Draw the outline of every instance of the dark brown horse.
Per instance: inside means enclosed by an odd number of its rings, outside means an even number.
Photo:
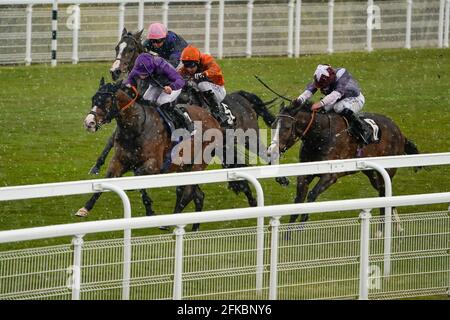
[[[137,94],[130,89],[117,84],[105,84],[102,78],[99,89],[93,97],[91,110],[85,120],[85,126],[88,131],[95,132],[104,124],[109,123],[112,119],[116,119],[117,127],[114,139],[115,153],[109,164],[106,174],[106,178],[119,177],[130,170],[137,175],[148,175],[157,174],[163,172],[196,171],[205,169],[208,165],[202,157],[200,162],[191,161],[192,164],[175,163],[172,161],[169,167],[165,169],[165,162],[173,147],[173,143],[170,132],[156,108],[142,105],[136,102]],[[174,213],[181,212],[193,199],[197,212],[202,210],[204,196],[198,185],[192,185],[177,189],[177,200]],[[210,129],[220,130],[220,125],[206,110],[197,106],[190,106],[186,109],[193,121],[201,122],[203,132]],[[78,216],[86,216],[102,193],[95,193],[77,213]],[[145,190],[141,190],[142,196],[148,215],[152,214],[152,201]],[[213,148],[216,141],[202,141],[201,148],[202,155],[206,147]],[[189,148],[190,160],[199,155],[193,153],[194,148]],[[198,225],[193,225],[193,230],[198,230]]]
[[[272,102],[263,102],[257,95],[244,91],[238,91],[227,95],[224,100],[235,117],[235,122],[234,129],[241,129],[246,132],[250,130],[257,134],[257,145],[261,146],[257,151],[258,154],[265,162],[270,163],[265,151],[265,145],[259,137],[259,133],[258,116],[262,117],[265,123],[270,126],[275,119],[268,110],[266,106]],[[131,34],[124,28],[121,38],[116,47],[116,59],[110,70],[112,78],[115,80],[127,75],[131,70],[138,55],[144,51],[141,41],[142,31]],[[257,202],[253,195],[250,187],[247,181],[229,182],[229,187],[237,194],[241,192],[245,194],[250,206],[256,206]],[[198,95],[200,93],[193,91],[189,86],[184,88],[182,93],[176,103],[203,105],[202,100]],[[109,139],[96,163],[91,169],[89,173],[94,174],[98,174],[108,155],[113,146],[114,140],[114,133]],[[245,166],[234,159],[223,159],[224,168],[233,168]],[[282,177],[276,179],[282,186],[287,186],[290,181],[286,178]],[[244,144],[248,150],[248,143]],[[228,154],[225,150],[222,154]],[[237,150],[233,153],[237,155]]]
[[[415,144],[406,138],[395,123],[386,116],[375,114],[365,113],[364,117],[374,120],[382,132],[378,142],[361,147],[353,136],[348,133],[347,124],[343,117],[333,112],[327,113],[313,113],[309,110],[311,105],[309,101],[302,106],[294,107],[282,107],[273,128],[278,131],[278,140],[274,140],[268,150],[269,154],[278,150],[282,153],[292,147],[299,139],[303,140],[299,156],[301,162],[307,162],[354,158],[358,155],[362,157],[369,157],[390,156],[408,154],[418,154],[419,152]],[[342,176],[352,174],[357,172],[342,172],[317,175],[297,176],[297,191],[295,203],[308,202],[313,202]],[[378,191],[379,196],[385,196],[384,181],[381,175],[375,171],[362,171],[370,180],[372,186]],[[320,177],[317,183],[308,193],[309,185],[315,177]],[[396,168],[387,169],[391,180],[396,172]],[[292,215],[289,222],[295,222],[299,215]],[[308,219],[308,215],[302,215],[301,219],[302,223]],[[379,211],[384,216],[384,208]]]

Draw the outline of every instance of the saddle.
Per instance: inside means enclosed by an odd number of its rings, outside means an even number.
[[[347,127],[350,134],[361,144],[366,145],[374,143],[379,143],[381,135],[381,131],[379,127],[376,122],[372,119],[364,116],[354,114],[351,121],[349,121],[344,117],[347,123]]]

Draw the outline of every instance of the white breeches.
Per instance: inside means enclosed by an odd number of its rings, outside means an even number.
[[[339,101],[334,104],[324,107],[326,111],[329,111],[333,109],[336,113],[340,113],[345,109],[349,109],[353,111],[354,113],[358,113],[363,107],[365,102],[365,98],[361,92],[360,95],[356,97],[353,97],[345,98]]]
[[[181,89],[177,90],[173,90],[171,94],[168,94],[164,92],[162,88],[150,85],[148,89],[146,91],[143,96],[144,99],[152,102],[159,106],[163,105],[163,104],[175,101],[180,94],[181,93]]]
[[[226,95],[226,91],[224,87],[225,86],[220,86],[213,83],[206,81],[204,81],[197,84],[198,88],[201,92],[212,91],[214,94],[217,103],[219,104],[224,99]]]

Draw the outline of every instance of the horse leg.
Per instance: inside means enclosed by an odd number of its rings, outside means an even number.
[[[297,188],[295,200],[294,199],[295,203],[303,203],[306,197],[309,185],[314,178],[316,176],[312,175],[307,175],[309,176],[298,176],[297,179]],[[287,240],[291,240],[291,236],[292,228],[288,228],[286,234],[284,238]],[[289,221],[290,224],[295,222],[299,216],[298,214],[294,214],[296,215],[291,215]]]
[[[176,189],[176,202],[174,210],[174,213],[178,213],[182,212],[187,205],[198,195],[196,206],[196,212],[198,208],[202,209],[203,205],[203,199],[201,199],[201,194],[199,193],[196,194],[195,189],[198,187],[195,185],[188,185],[184,186],[178,186]],[[199,225],[193,224],[193,232],[198,230]],[[170,229],[166,226],[162,226],[158,229],[165,230]],[[196,226],[197,230],[194,230]]]
[[[121,177],[126,171],[124,167],[121,162],[116,159],[113,158],[110,163],[108,170],[105,176],[107,178]],[[93,194],[89,200],[85,203],[84,207],[80,208],[75,214],[77,216],[82,217],[86,217],[92,209],[94,206],[99,197],[101,196],[102,192],[98,192]]]
[[[338,178],[338,174],[322,174],[318,182],[308,194],[307,197],[307,202],[313,202],[317,199],[319,195],[325,191],[332,185],[336,182]],[[301,222],[305,222],[309,219],[309,215],[307,214],[302,214],[301,218]]]
[[[95,165],[90,169],[89,174],[93,174],[98,175],[100,171],[101,166],[103,165],[108,155],[114,144],[115,134],[115,130],[108,140],[102,152],[98,158]]]
[[[312,181],[314,179],[314,175],[309,175],[307,176],[298,176],[297,179],[297,191],[295,201],[295,203],[303,203],[306,197],[308,191],[309,185]],[[291,215],[290,218],[289,223],[294,223],[298,217],[300,215],[296,214],[298,215]]]
[[[250,187],[247,180],[243,180],[241,181],[232,181],[228,182],[228,188],[232,190],[237,194],[243,192],[247,198],[250,207],[257,207],[257,201],[254,197]],[[223,149],[222,168],[230,168],[245,167],[245,164],[238,165],[237,150],[236,144],[233,145],[234,150],[233,154],[234,156],[234,160],[231,164],[227,162],[227,144],[225,144]]]
[[[141,194],[142,200],[144,205],[146,209],[146,213],[145,214],[146,216],[150,216],[154,215],[154,210],[152,209],[152,205],[153,201],[152,200],[145,189],[140,189],[139,191]]]
[[[204,198],[204,194],[203,192],[198,185],[196,185],[194,191],[194,200],[195,208],[196,212],[200,212],[203,210]],[[192,225],[192,231],[198,231],[201,224],[197,223]]]
[[[142,201],[145,207],[146,211],[145,215],[147,216],[151,216],[154,215],[154,212],[152,208],[152,204],[153,202],[149,195],[145,189],[140,189],[139,191],[141,194]],[[139,170],[135,170],[134,172],[135,176],[138,176],[143,175],[141,171]]]

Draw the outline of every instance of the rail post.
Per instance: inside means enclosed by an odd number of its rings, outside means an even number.
[[[269,300],[277,300],[277,279],[278,267],[277,269],[278,261],[278,239],[279,235],[280,217],[276,216],[271,218],[270,222],[271,230],[271,245],[270,268],[269,291]]]
[[[57,65],[57,28],[58,24],[57,20],[58,12],[58,2],[57,0],[53,0],[52,7],[52,31],[51,52],[51,66],[54,67]]]
[[[162,10],[163,14],[162,19],[164,25],[168,28],[168,17],[169,5],[169,1],[167,0],[165,0],[162,6]]]
[[[411,47],[411,36],[412,16],[412,10],[413,0],[408,0],[406,1],[407,5],[407,10],[406,29],[405,49],[410,49]]]
[[[444,47],[448,48],[449,46],[449,36],[450,18],[450,0],[448,0],[446,1],[445,14],[444,35],[444,39],[443,43]]]
[[[368,14],[367,21],[367,26],[366,45],[366,50],[369,52],[373,51],[372,42],[372,38],[373,22],[374,18],[373,11],[374,13],[373,6],[373,0],[368,0],[367,3],[367,16]]]
[[[72,62],[73,64],[77,64],[79,60],[78,51],[79,36],[80,22],[80,8],[78,4],[74,4],[76,5],[73,5],[73,13],[72,11],[73,16],[73,20],[72,29],[73,27],[72,34],[72,40],[73,38],[72,45]]]
[[[139,0],[138,7],[138,30],[142,30],[144,27],[144,8],[145,8],[144,4],[144,0]]]
[[[294,1],[296,0],[290,0],[288,4],[288,42],[287,51],[288,57],[292,57],[293,55],[293,44],[294,24]]]
[[[438,47],[441,48],[443,47],[444,22],[444,18],[445,4],[446,0],[440,0],[439,16],[438,29]]]
[[[176,238],[175,247],[175,255],[174,272],[173,295],[173,300],[182,300],[182,293],[183,287],[182,283],[183,263],[183,250],[184,240],[185,228],[184,230],[185,225],[178,225],[174,230],[174,234]]]
[[[212,8],[211,1],[207,1],[205,4],[205,37],[204,52],[210,54],[210,41],[211,23],[211,10]]]
[[[296,2],[295,11],[295,44],[294,53],[295,57],[299,57],[300,53],[300,40],[301,34],[300,36],[301,28],[301,8],[302,2],[301,0],[297,0]]]
[[[330,54],[332,54],[334,50],[333,47],[333,41],[334,21],[334,0],[329,0],[328,5],[328,45],[327,52]]]
[[[72,244],[74,248],[73,264],[72,269],[72,284],[71,282],[72,290],[72,300],[80,300],[81,275],[82,254],[83,238],[84,235],[75,235],[72,239]]]
[[[389,276],[391,267],[391,254],[392,232],[392,207],[385,207],[384,235],[384,276]],[[357,167],[363,169],[370,168],[374,169],[381,174],[384,182],[385,188],[385,197],[392,197],[392,186],[391,179],[387,171],[381,166],[373,162],[367,161],[362,161],[357,163]]]
[[[119,11],[118,24],[118,38],[119,42],[122,36],[122,32],[124,28],[125,24],[125,3],[120,3],[118,10]]]
[[[360,273],[359,296],[359,300],[368,300],[368,292],[369,270],[369,261],[370,239],[370,220],[371,216],[370,209],[365,209],[360,213],[361,225],[361,231],[360,254]]]
[[[253,12],[254,5],[253,2],[255,0],[249,0],[247,4],[247,40],[246,53],[246,57],[249,58],[252,56],[252,38]]]
[[[224,28],[224,16],[225,6],[225,2],[224,0],[220,0],[219,3],[219,10],[218,29],[218,58],[221,59],[223,58],[223,48]]]
[[[131,273],[131,229],[127,228],[124,231],[123,258],[123,281],[122,300],[129,300],[129,289]],[[124,219],[131,219],[131,207],[129,199],[125,192],[120,188],[112,184],[108,183],[93,183],[93,190],[97,192],[102,192],[105,190],[109,190],[114,192],[118,194],[122,201],[123,205],[124,215]]]
[[[261,292],[262,288],[263,278],[264,249],[264,218],[260,216],[257,220],[257,250],[256,273],[256,288],[257,292]],[[260,183],[256,178],[249,174],[242,172],[229,172],[228,175],[228,180],[232,181],[242,179],[249,181],[254,187],[256,191],[257,195],[257,207],[264,207],[264,195],[262,187]]]
[[[26,53],[25,62],[27,66],[31,65],[32,60],[31,56],[31,52],[32,28],[32,20],[33,4],[28,4],[26,10],[26,16],[27,14],[26,23]]]

